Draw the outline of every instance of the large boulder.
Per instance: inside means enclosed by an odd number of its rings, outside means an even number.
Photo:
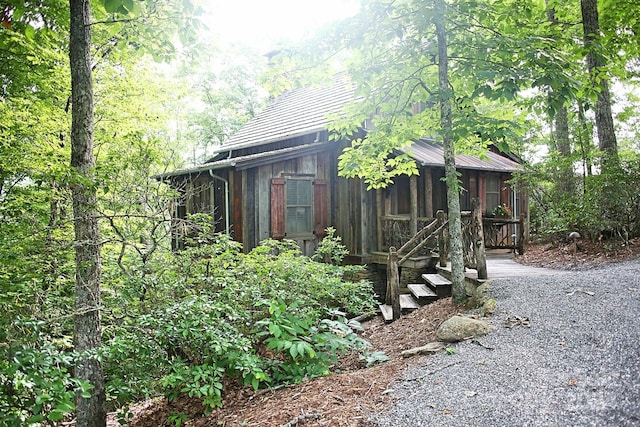
[[[441,324],[436,333],[436,336],[439,341],[448,342],[457,342],[466,339],[487,334],[495,329],[495,327],[484,321],[474,319],[460,316],[454,316]]]

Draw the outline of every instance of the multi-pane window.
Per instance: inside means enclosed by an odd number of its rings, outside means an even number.
[[[486,207],[486,212],[490,213],[499,205],[500,201],[500,182],[499,175],[495,174],[488,174],[485,179]]]
[[[285,228],[287,236],[291,236],[305,234],[313,233],[313,190],[312,181],[308,179],[286,179],[286,194]]]

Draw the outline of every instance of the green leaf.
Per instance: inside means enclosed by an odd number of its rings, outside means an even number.
[[[57,409],[55,409],[48,415],[48,419],[52,421],[58,421],[64,418],[65,412],[63,412]]]
[[[103,1],[104,7],[107,13],[115,13],[117,12],[119,8],[123,6],[123,0],[105,0]]]
[[[28,24],[27,24],[24,29],[24,33],[25,37],[29,40],[33,40],[35,35],[35,31],[34,27]]]
[[[269,330],[274,337],[279,338],[281,337],[282,333],[282,332],[279,326],[274,324],[270,324],[269,326]]]

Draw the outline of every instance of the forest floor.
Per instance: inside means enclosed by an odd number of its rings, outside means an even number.
[[[402,371],[416,363],[417,358],[404,359],[400,354],[403,350],[424,345],[435,340],[435,331],[442,322],[457,313],[466,311],[464,307],[457,307],[447,298],[421,308],[390,324],[385,324],[379,316],[362,324],[365,330],[362,334],[372,345],[371,351],[382,351],[389,357],[389,361],[368,368],[356,355],[347,355],[341,358],[330,376],[308,380],[302,383],[273,390],[261,390],[257,392],[229,384],[225,389],[223,407],[207,414],[197,400],[185,398],[170,402],[163,398],[158,398],[141,403],[131,408],[132,418],[128,425],[134,427],[144,427],[174,425],[167,421],[172,414],[184,414],[184,426],[196,427],[211,426],[258,426],[262,427],[281,426],[291,427],[295,425],[307,427],[326,426],[371,426],[367,421],[370,414],[381,412],[393,403],[389,388],[393,386],[393,380],[401,375]],[[579,242],[576,249],[573,243],[560,242],[529,245],[524,255],[515,257],[516,261],[524,264],[557,269],[587,269],[613,262],[617,262],[640,257],[640,238],[625,244],[618,242]],[[111,413],[109,426],[118,426],[115,416]]]

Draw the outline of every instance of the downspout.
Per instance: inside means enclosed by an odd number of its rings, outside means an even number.
[[[229,208],[229,198],[230,200],[229,191],[229,182],[228,180],[213,173],[212,169],[209,169],[209,175],[214,179],[220,180],[220,181],[224,182],[225,186],[225,224],[226,234],[230,236],[230,231]],[[214,202],[212,198],[212,204]]]

